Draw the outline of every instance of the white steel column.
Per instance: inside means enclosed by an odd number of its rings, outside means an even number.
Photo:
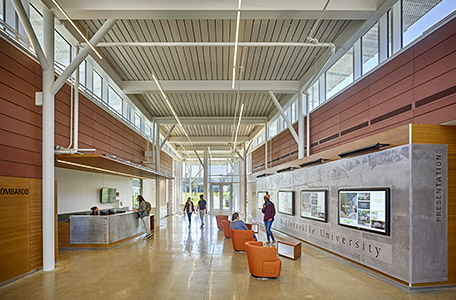
[[[391,8],[392,14],[392,49],[393,53],[390,55],[397,53],[402,47],[402,17],[401,19],[402,12],[401,1],[397,1]]]
[[[208,183],[209,185],[208,176],[208,152],[206,149],[204,152],[204,165],[203,163],[204,171],[203,169],[204,175],[203,187],[204,193],[204,199],[207,201],[209,195],[208,194]]]
[[[156,195],[155,199],[156,205],[155,218],[154,218],[156,225],[157,230],[159,230],[160,222],[160,202],[161,204],[160,197],[160,178],[158,175],[155,180],[156,182]],[[155,135],[156,157],[156,171],[160,172],[160,139],[159,128],[159,124],[158,121],[155,125]]]
[[[265,124],[265,169],[269,168],[268,167],[268,137],[269,133],[268,128],[268,123],[266,119]]]
[[[305,94],[306,108],[306,140],[307,156],[310,156],[310,115],[309,98],[309,94],[307,91],[303,94]]]
[[[388,29],[387,14],[385,13],[378,21],[378,32],[379,40],[378,38],[379,52],[379,63],[381,63],[387,59],[388,57]]]
[[[297,105],[298,115],[298,134],[300,142],[299,144],[298,142],[298,159],[302,158],[305,156],[304,135],[305,137],[304,122],[304,115],[303,111],[304,107],[304,96],[302,92],[298,92],[298,101]]]
[[[247,220],[248,215],[247,211],[247,192],[246,194],[247,188],[247,150],[245,142],[243,148],[244,148],[243,155],[244,159],[242,161],[242,167],[241,192],[240,190],[241,194],[240,200],[241,204],[240,206],[241,210],[241,215],[243,216],[244,220]]]
[[[47,59],[50,68],[46,70],[43,69],[43,78],[42,82],[43,92],[42,121],[42,196],[43,205],[42,207],[43,247],[43,271],[52,271],[55,267],[55,224],[54,183],[55,179],[54,168],[54,153],[55,109],[54,94],[50,92],[54,81],[54,16],[50,10],[44,10],[43,31],[43,39],[44,53]]]
[[[78,126],[79,120],[78,122],[79,110],[79,82],[80,80],[79,75],[80,77],[79,71],[80,65],[76,68],[75,79],[75,85],[74,90],[75,88],[74,99],[74,145],[74,149],[78,149]],[[76,46],[76,56],[79,52],[79,48],[80,47]]]

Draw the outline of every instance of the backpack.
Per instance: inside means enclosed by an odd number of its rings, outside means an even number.
[[[152,208],[150,203],[146,201],[145,200],[146,205],[146,209],[148,213],[150,213]]]

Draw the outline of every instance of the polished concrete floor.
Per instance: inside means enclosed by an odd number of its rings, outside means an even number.
[[[250,276],[245,253],[234,252],[230,240],[224,238],[223,232],[217,230],[214,217],[208,217],[207,224],[202,230],[198,219],[194,221],[191,228],[187,227],[187,219],[179,216],[174,216],[162,220],[160,230],[156,230],[154,238],[150,240],[137,239],[114,249],[106,250],[68,250],[60,251],[60,257],[55,270],[51,272],[37,272],[0,288],[0,299],[170,299],[370,299],[456,299],[456,289],[452,288],[411,292],[377,276],[368,273],[353,265],[322,251],[303,245],[302,256],[296,262],[282,257],[282,273],[278,279],[260,280]],[[265,241],[265,233],[260,231],[259,239]]]

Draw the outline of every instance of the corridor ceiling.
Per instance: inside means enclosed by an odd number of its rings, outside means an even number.
[[[268,95],[268,91],[272,90],[283,106],[308,82],[320,62],[327,60],[330,51],[328,47],[311,47],[295,46],[275,43],[304,43],[326,4],[326,0],[299,1],[293,0],[243,0],[240,9],[239,45],[237,58],[236,85],[232,90],[233,62],[238,0],[152,0],[57,0],[60,4],[89,38],[99,29],[107,18],[118,20],[97,47],[104,59],[97,61],[148,118],[160,120],[160,131],[164,136],[175,121],[173,115],[152,79],[152,73],[157,77],[192,141],[188,141],[182,129],[177,125],[170,135],[169,141],[178,152],[183,150],[182,146],[191,150],[205,150],[209,146],[220,151],[227,151],[232,143],[241,104],[245,104],[238,136],[238,147],[253,138],[277,112],[275,105]],[[320,42],[335,44],[337,53],[381,7],[391,6],[394,1],[386,0],[331,0],[312,36]],[[66,22],[50,0],[44,0],[62,22]],[[261,46],[244,46],[246,42],[269,43]]]

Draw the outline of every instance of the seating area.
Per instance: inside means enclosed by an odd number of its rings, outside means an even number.
[[[249,269],[252,276],[259,278],[275,278],[280,277],[282,261],[277,257],[278,252],[276,247],[264,247],[262,241],[256,241],[254,236],[255,232],[252,230],[235,230],[230,228],[231,221],[223,218],[221,221],[223,228],[225,238],[231,238],[232,242],[233,250],[239,252],[246,252]],[[221,216],[216,216],[217,224],[218,225]],[[250,223],[248,228],[252,228]],[[301,243],[296,241],[296,243]]]

